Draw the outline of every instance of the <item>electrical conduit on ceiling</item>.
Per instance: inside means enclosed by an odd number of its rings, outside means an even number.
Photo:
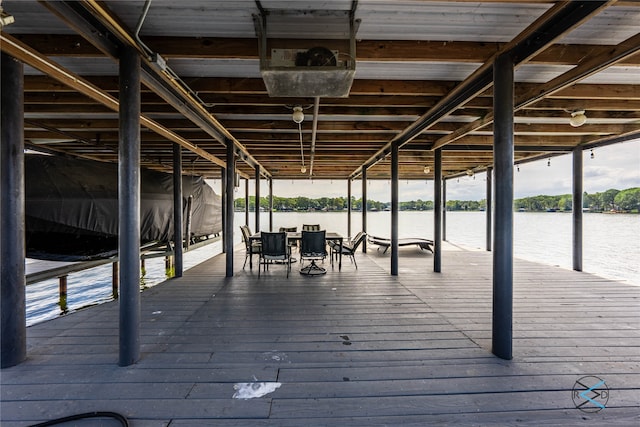
[[[312,177],[313,175],[313,168],[315,153],[315,148],[317,132],[317,128],[319,108],[319,97],[315,97],[314,102],[314,106],[312,128],[312,137],[310,153],[310,161],[309,176]]]
[[[225,139],[235,145],[241,152],[245,156],[240,156],[244,161],[248,160],[252,166],[259,168],[263,176],[270,178],[271,175],[248,151],[217,119],[204,108],[201,101],[196,100],[193,96],[194,92],[180,80],[178,76],[167,67],[159,67],[165,72],[159,72],[158,76],[166,76],[165,81],[182,94],[188,102],[189,106],[195,109],[198,115],[204,118],[217,131],[222,135],[223,139],[220,143],[226,144]],[[83,0],[82,2],[88,10],[92,11],[99,18],[103,20],[103,23],[109,27],[111,31],[123,41],[136,48],[142,55],[146,63],[157,69],[157,65],[153,60],[153,55],[149,55],[141,45],[117,22],[101,4],[94,0]],[[137,24],[141,27],[141,21]]]
[[[119,101],[111,95],[47,58],[5,33],[0,33],[0,43],[2,50],[6,53],[83,94],[110,109],[117,112],[119,108]],[[205,151],[146,116],[141,115],[140,120],[142,125],[171,141],[176,143],[215,164],[225,166],[225,162],[213,155]]]

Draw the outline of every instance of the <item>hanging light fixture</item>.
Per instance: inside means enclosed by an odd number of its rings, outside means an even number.
[[[292,119],[295,123],[299,124],[303,122],[304,120],[304,114],[301,106],[294,106],[293,109]]]
[[[550,167],[551,165],[551,158],[549,158],[547,162],[547,166]]]
[[[304,161],[303,138],[302,133],[301,124],[304,120],[304,115],[303,110],[301,106],[294,106],[293,109],[292,120],[298,124],[299,136],[301,155],[301,164],[300,173],[305,174],[307,170]]]
[[[592,148],[590,151],[590,158],[593,159],[595,158],[594,152]]]
[[[15,19],[13,15],[11,15],[4,11],[4,10],[1,5],[0,8],[0,29],[4,27],[5,26],[13,24],[15,21]]]
[[[579,127],[586,123],[587,119],[586,115],[585,114],[585,110],[575,110],[570,113],[571,115],[569,122],[572,127]]]

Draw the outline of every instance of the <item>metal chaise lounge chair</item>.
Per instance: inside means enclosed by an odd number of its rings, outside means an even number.
[[[419,247],[422,250],[427,250],[433,253],[433,241],[428,239],[420,238],[399,238],[398,241],[398,245],[399,247],[415,245]],[[378,250],[384,246],[383,254],[388,250],[391,245],[391,240],[387,238],[373,236],[369,235],[368,238],[368,242],[378,246]]]

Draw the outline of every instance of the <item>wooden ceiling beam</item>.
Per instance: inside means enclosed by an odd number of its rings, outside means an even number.
[[[350,96],[374,95],[399,96],[421,96],[438,97],[443,96],[451,90],[459,82],[451,81],[416,81],[355,79],[351,88]],[[573,99],[593,99],[640,100],[640,84],[576,84],[551,94],[548,98]],[[210,78],[183,79],[199,95],[210,94],[243,95],[266,95],[266,89],[262,79],[226,78]],[[74,93],[73,89],[48,76],[34,75],[26,75],[25,80],[25,92],[63,93],[67,92]],[[107,92],[117,94],[118,88],[118,78],[113,76],[88,76],[86,80]],[[528,92],[534,91],[543,84],[525,83],[516,83],[515,88],[515,97],[520,96]],[[490,89],[479,96],[491,98],[493,90]],[[143,87],[142,92],[146,94],[152,92]]]
[[[392,61],[414,61],[419,62],[432,61],[462,63],[482,63],[505,47],[505,43],[495,43],[464,41],[445,42],[441,41],[385,40],[360,40],[356,42],[357,59],[364,62],[369,61],[385,62]],[[258,41],[254,38],[169,37],[163,36],[148,37],[143,34],[142,38],[147,46],[167,59],[190,58],[217,59],[258,59]],[[102,53],[80,36],[75,35],[31,34],[17,34],[16,38],[48,56],[93,57],[103,57]],[[576,65],[586,56],[605,52],[610,46],[584,44],[576,45],[557,44],[551,46],[531,59],[530,63],[549,65]],[[296,39],[269,39],[274,46],[293,49],[300,48],[307,48],[311,45],[331,44],[332,41]],[[640,66],[640,58],[627,58],[623,64],[631,66]]]
[[[571,135],[555,136],[551,137],[546,135],[516,135],[514,139],[514,146],[523,145],[545,145],[576,146],[580,141],[580,135]],[[445,147],[445,148],[460,146],[464,147],[484,145],[488,147],[493,147],[493,136],[481,135],[468,135]]]
[[[515,133],[534,133],[551,135],[556,134],[605,134],[616,133],[624,128],[624,124],[610,124],[604,123],[588,124],[578,127],[569,126],[568,119],[566,123],[533,123],[529,124],[517,123],[513,126]],[[403,129],[403,122],[354,122],[343,121],[335,122],[320,123],[317,130],[319,141],[326,134],[346,134],[350,133],[365,134],[395,134]],[[244,134],[253,133],[261,134],[265,132],[275,132],[290,135],[290,140],[298,141],[298,131],[287,128],[288,123],[272,123],[256,124],[255,128],[249,127],[252,123],[225,123],[226,128],[235,135],[236,132]],[[461,124],[448,122],[439,122],[423,133],[423,135],[436,135],[447,134],[458,129]],[[183,127],[175,123],[162,123],[180,133],[185,134],[193,132],[200,133],[201,129],[192,127]],[[475,130],[474,133],[492,133],[492,128],[489,126],[484,128]],[[101,123],[97,121],[93,124],[88,124],[87,129],[94,125],[100,129]],[[304,129],[303,135],[311,135],[311,129]],[[83,128],[75,128],[79,131]]]
[[[626,58],[636,55],[640,49],[640,34],[636,34],[611,49],[586,58],[578,65],[537,88],[516,97],[514,101],[514,111],[527,107],[543,100],[548,96],[572,85],[581,80],[620,62]],[[486,116],[461,128],[454,133],[442,138],[435,143],[434,149],[439,148],[476,129],[485,126],[493,121],[493,112]],[[590,100],[588,108],[592,108],[593,104]],[[576,108],[586,108],[585,106]]]
[[[489,58],[485,62],[448,94],[440,100],[422,116],[390,141],[365,163],[351,173],[352,178],[360,174],[365,166],[375,164],[381,156],[391,151],[391,147],[395,145],[401,147],[419,135],[444,117],[472,100],[492,86],[493,80],[493,62],[500,55],[508,55],[512,58],[514,67],[527,62],[553,44],[555,40],[559,40],[562,36],[603,10],[615,3],[615,1],[597,2],[563,2],[555,4],[517,35],[501,49]]]
[[[117,118],[117,113],[101,105],[95,104],[64,104],[63,109],[57,102],[52,101],[45,104],[30,103],[25,105],[25,117],[38,118],[64,118],[72,115],[80,119],[95,120],[92,115],[99,119]],[[349,120],[350,115],[359,120],[366,121],[384,120],[384,115],[392,118],[403,117],[408,120],[417,118],[425,109],[414,107],[366,107],[328,106],[321,109],[320,120],[329,117],[340,116]],[[589,119],[608,119],[631,120],[640,119],[640,102],[629,100],[614,101],[604,100],[595,100],[590,103],[590,108],[587,112]],[[516,117],[525,118],[564,118],[569,117],[567,111],[578,107],[583,104],[575,100],[552,100],[548,99],[539,102],[525,109],[516,112]],[[183,116],[170,107],[159,104],[143,105],[146,115],[157,120],[172,119],[179,119]],[[262,114],[266,117],[276,116],[289,117],[290,110],[282,106],[255,106],[252,110],[251,119],[258,120],[267,120],[260,117]],[[228,120],[233,120],[235,116],[247,117],[246,108],[234,106],[218,106],[216,115],[221,121]],[[489,110],[477,108],[463,108],[455,111],[441,121],[445,122],[450,121],[459,116],[471,117],[475,118],[483,116]],[[47,99],[52,96],[46,95]]]
[[[640,104],[640,85],[583,85],[575,85],[570,88],[559,91],[548,97],[526,106],[525,109],[572,109],[576,105],[593,110],[604,110],[637,111]],[[420,115],[437,103],[438,97],[418,95],[388,95],[354,95],[347,98],[322,99],[320,114],[355,114],[364,115],[372,114],[405,115]],[[208,110],[217,116],[229,112],[246,115],[254,112],[267,111],[274,114],[290,115],[290,105],[309,105],[306,99],[267,98],[254,94],[202,95],[207,101],[215,105]],[[49,90],[43,89],[25,91],[26,112],[31,104],[45,105],[96,105],[95,101],[74,91]],[[478,97],[465,104],[464,108],[456,111],[452,115],[466,114],[477,115],[482,111],[492,108],[491,97]],[[179,113],[167,106],[164,100],[151,92],[145,92],[142,96],[143,110]],[[534,91],[542,85],[525,85],[518,93],[524,93]],[[404,111],[391,111],[401,107]],[[624,96],[626,86],[628,96]]]
[[[317,178],[343,178],[376,154],[390,139],[426,113],[462,83],[456,81],[364,80],[355,78],[349,98],[321,99],[314,173]],[[545,99],[527,105],[516,114],[515,155],[516,161],[569,150],[581,144],[585,147],[636,134],[640,112],[640,84],[624,85],[574,84],[546,95]],[[298,129],[290,119],[292,104],[313,105],[313,98],[269,98],[261,78],[184,78],[184,82],[209,104],[205,108],[277,178],[300,177]],[[41,146],[49,138],[53,150],[114,161],[118,137],[117,115],[114,111],[78,94],[76,90],[46,76],[26,75],[25,117],[28,122],[25,135],[32,146]],[[506,43],[403,41],[358,41],[358,61],[406,61],[481,64],[505,49]],[[431,149],[435,141],[490,113],[492,108],[492,89],[477,91],[473,99],[455,108],[421,134],[404,144],[399,153],[401,178],[428,178],[422,171],[425,163],[434,161]],[[142,39],[166,59],[193,58],[215,59],[236,58],[257,60],[257,41],[253,39],[146,38]],[[215,156],[226,158],[225,148],[147,88],[142,87],[144,115]],[[481,168],[492,163],[492,141],[490,122],[484,121],[482,127],[443,147],[444,175],[463,173],[466,168]],[[602,55],[614,46],[580,45],[552,45],[533,56],[527,63],[547,65],[574,65],[593,55]],[[52,55],[80,58],[104,58],[104,54],[79,37],[71,37],[21,35]],[[142,128],[142,163],[159,169],[171,163],[171,143],[163,136]],[[88,76],[85,80],[117,99],[118,76]],[[190,165],[186,159],[184,169],[210,177],[220,177],[220,167],[202,160]],[[587,108],[588,124],[578,129],[566,125],[567,110]],[[547,88],[546,84],[516,83],[516,99]],[[388,158],[370,168],[369,178],[388,178],[390,169]],[[640,54],[622,59],[619,65],[640,66]],[[252,176],[252,169],[241,162],[236,167],[246,175]],[[302,130],[307,155],[310,129]],[[283,41],[287,46],[304,45],[305,41]],[[311,122],[310,112],[302,128]],[[194,157],[193,153],[185,153],[185,159]]]
[[[524,110],[544,110],[555,109],[566,110],[583,109],[587,111],[587,115],[592,111],[620,111],[637,112],[640,108],[640,100],[620,100],[598,99],[583,100],[571,99],[554,99],[546,98],[526,106]],[[515,114],[519,114],[517,111]]]

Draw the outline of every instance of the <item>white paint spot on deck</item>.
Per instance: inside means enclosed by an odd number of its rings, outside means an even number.
[[[251,383],[238,383],[234,384],[234,390],[236,390],[232,398],[239,399],[245,399],[259,398],[271,393],[278,389],[282,384],[278,382],[253,382]]]
[[[277,351],[273,350],[275,351],[271,351],[263,353],[264,360],[271,360],[280,362],[287,361],[288,357],[286,353]]]

